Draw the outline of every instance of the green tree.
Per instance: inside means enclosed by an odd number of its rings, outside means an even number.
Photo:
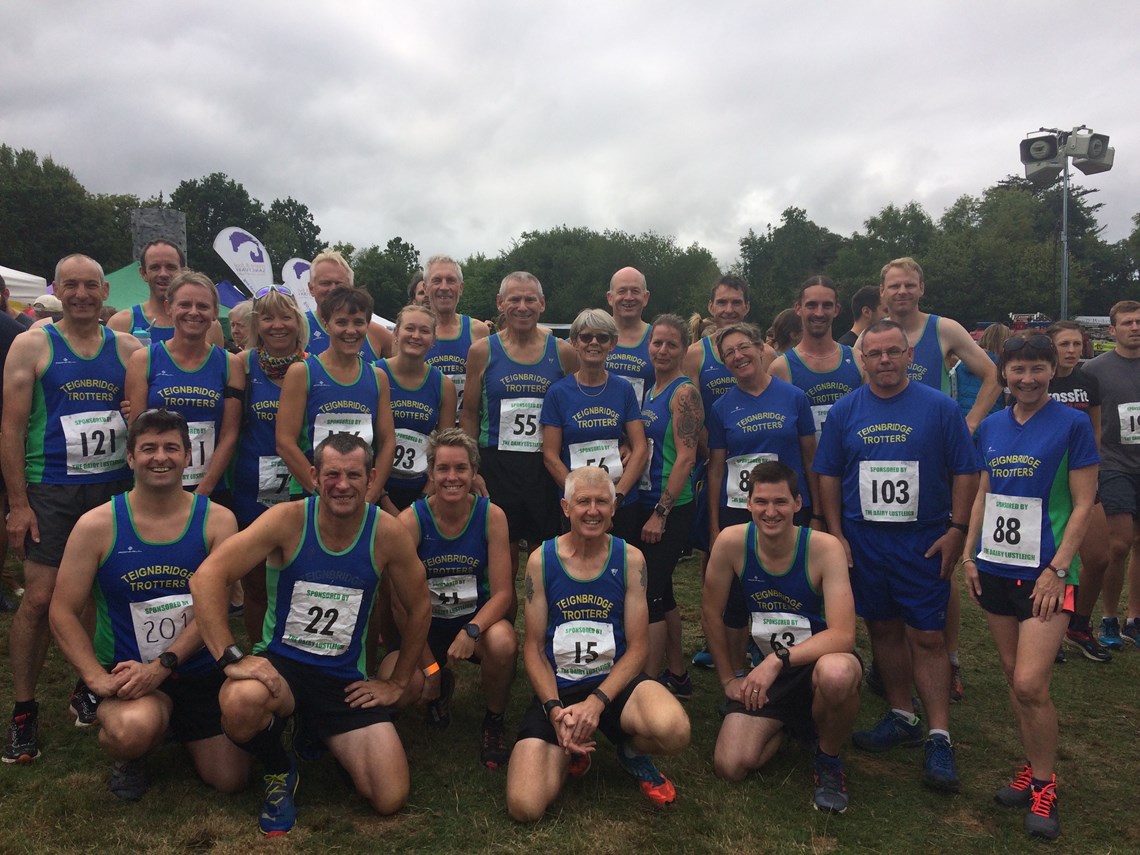
[[[187,234],[187,262],[192,268],[204,272],[215,280],[233,278],[233,274],[212,248],[215,237],[223,229],[230,226],[241,227],[263,240],[269,221],[261,202],[251,197],[245,187],[219,171],[199,179],[183,180],[170,195],[170,206],[186,214]],[[275,264],[285,260],[271,256]]]
[[[355,252],[351,257],[355,283],[367,289],[374,299],[376,312],[392,321],[407,301],[407,285],[412,274],[419,266],[419,253],[414,246],[398,236],[389,240],[382,251],[377,244]]]
[[[320,229],[307,206],[291,197],[276,199],[270,206],[267,213],[268,224],[262,239],[277,271],[288,258],[298,257],[309,261],[321,250]]]

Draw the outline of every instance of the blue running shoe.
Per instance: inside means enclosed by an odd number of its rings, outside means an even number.
[[[914,747],[923,744],[924,738],[922,725],[920,720],[910,725],[894,712],[889,709],[871,730],[852,733],[852,740],[856,747],[869,752],[882,752],[898,746]]]
[[[814,762],[814,782],[815,786],[813,803],[816,810],[839,814],[844,813],[848,805],[848,797],[844,770],[838,757],[833,760],[817,752]]]
[[[658,676],[657,681],[666,687],[674,696],[683,701],[691,698],[693,689],[691,679],[687,672],[680,676],[674,674],[667,668]]]
[[[1131,619],[1127,620],[1121,632],[1122,637],[1129,639],[1138,647],[1140,647],[1140,619]]]
[[[710,670],[716,668],[711,654],[706,645],[694,655],[691,661],[693,665],[699,667]]]
[[[1102,617],[1098,640],[1105,647],[1119,650],[1123,648],[1123,643],[1120,630],[1119,622],[1116,617]]]
[[[284,836],[292,829],[296,820],[296,809],[294,799],[299,780],[299,776],[295,765],[291,763],[290,768],[287,772],[278,774],[268,774],[264,775],[265,798],[259,820],[260,831],[268,837]]]
[[[955,793],[959,791],[959,779],[956,771],[954,751],[950,741],[941,735],[926,738],[925,745],[924,774],[923,781],[928,787],[937,791]]]

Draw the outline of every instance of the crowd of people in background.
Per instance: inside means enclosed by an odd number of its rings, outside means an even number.
[[[0,441],[8,541],[24,568],[9,640],[14,707],[2,761],[27,765],[41,755],[37,688],[51,635],[79,677],[67,705],[77,727],[98,727],[116,797],[137,801],[147,791],[146,758],[173,731],[203,781],[223,793],[239,790],[258,772],[266,792],[258,826],[267,835],[286,834],[295,825],[299,764],[329,752],[380,815],[406,805],[412,774],[394,719],[397,708],[417,708],[431,728],[448,727],[457,679],[478,671],[485,711],[475,742],[481,766],[506,771],[506,811],[520,823],[541,819],[569,780],[587,774],[600,730],[650,803],[663,807],[678,794],[654,760],[689,748],[690,664],[713,669],[723,688],[713,770],[733,782],[768,763],[786,736],[813,752],[812,804],[842,814],[849,800],[841,751],[923,747],[922,782],[939,793],[960,789],[950,712],[968,691],[958,650],[961,590],[986,613],[1026,760],[994,798],[1022,810],[1027,834],[1059,837],[1057,716],[1048,687],[1065,647],[1098,664],[1140,638],[1140,302],[1120,301],[1110,312],[1115,349],[1081,365],[1082,330],[1068,321],[1019,335],[996,323],[976,342],[957,321],[922,311],[924,272],[911,257],[886,262],[879,283],[849,295],[853,328],[834,338],[843,295],[827,277],[811,276],[766,331],[749,321],[749,283],[729,274],[710,285],[706,317],[648,316],[650,285],[632,266],[614,272],[602,308],[582,308],[562,340],[543,325],[544,284],[523,270],[502,279],[492,324],[461,313],[463,270],[450,256],[432,256],[413,280],[392,331],[373,320],[373,301],[335,250],[313,258],[309,287],[318,310],[307,312],[285,286],[266,286],[229,312],[229,341],[224,341],[215,283],[190,269],[177,245],[160,239],[144,247],[139,268],[150,294],[139,306],[107,312],[108,288],[98,261],[76,253],[59,260],[53,294],[36,301],[37,320],[1,307],[0,360],[4,360]],[[703,649],[688,661],[672,576],[690,547],[701,552]],[[519,654],[533,693],[512,741],[506,725]],[[854,731],[863,681],[886,705],[871,729]],[[870,649],[855,651],[857,617],[865,621]],[[1127,567],[1128,613],[1118,613]]]

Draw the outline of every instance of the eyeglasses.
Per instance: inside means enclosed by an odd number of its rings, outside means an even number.
[[[293,299],[295,299],[291,290],[284,285],[272,284],[256,290],[253,298],[258,299],[265,297],[272,292],[279,293]]]
[[[722,360],[729,360],[738,354],[743,355],[751,352],[756,349],[756,344],[751,342],[745,342],[735,347],[722,350],[721,354]]]
[[[577,340],[584,344],[590,344],[596,342],[601,345],[606,345],[612,342],[613,337],[610,333],[602,332],[595,333],[591,332],[579,332],[576,336]]]
[[[1003,346],[1003,353],[1008,354],[1014,353],[1019,351],[1028,345],[1035,349],[1049,351],[1055,350],[1052,339],[1046,335],[1042,334],[1033,334],[1026,337],[1012,337],[1006,340]]]
[[[863,351],[864,358],[872,361],[876,361],[880,359],[885,355],[892,361],[898,359],[906,353],[907,349],[896,347],[892,347],[885,350],[879,350]]]

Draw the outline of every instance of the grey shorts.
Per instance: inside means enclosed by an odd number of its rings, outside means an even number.
[[[26,484],[26,492],[29,505],[36,517],[41,541],[37,544],[28,533],[25,538],[25,554],[27,559],[51,567],[56,567],[60,565],[68,538],[77,521],[84,513],[110,501],[111,497],[130,489],[132,483],[129,479],[110,482],[74,485],[66,484]]]
[[[1098,478],[1098,494],[1107,516],[1126,514],[1130,514],[1134,520],[1140,518],[1140,474],[1101,469]]]

